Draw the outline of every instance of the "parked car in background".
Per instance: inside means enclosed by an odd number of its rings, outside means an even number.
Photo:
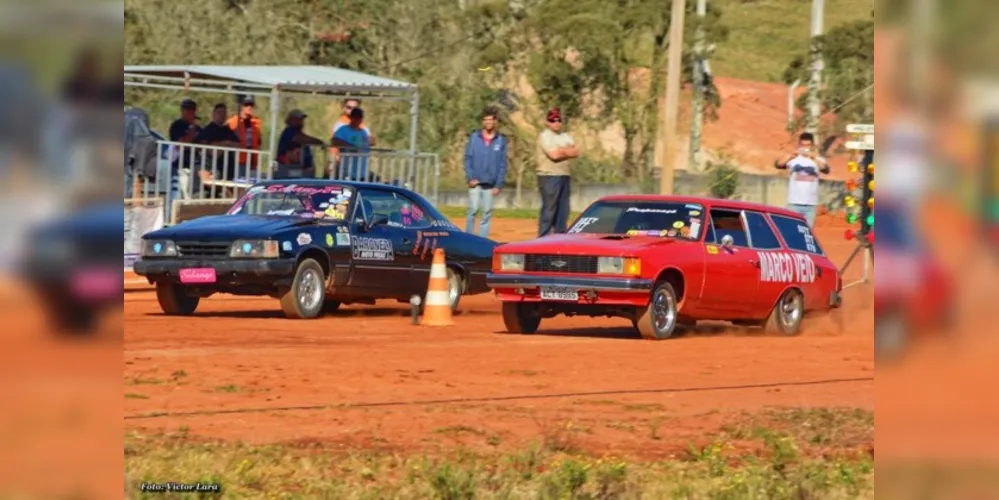
[[[282,309],[288,318],[315,318],[342,305],[356,303],[373,304],[376,299],[395,299],[407,303],[413,295],[425,297],[434,249],[441,248],[446,251],[450,307],[456,310],[461,296],[489,292],[485,282],[496,242],[460,231],[419,194],[391,185],[325,180],[288,180],[262,182],[249,189],[224,215],[203,217],[144,235],[142,256],[134,265],[135,272],[155,285],[159,304],[166,314],[187,315],[194,313],[201,299],[219,293],[242,295],[265,295],[280,299]]]
[[[566,234],[498,246],[487,282],[503,303],[503,319],[509,333],[534,333],[543,319],[559,315],[615,316],[629,319],[644,338],[665,339],[674,336],[680,326],[691,326],[699,320],[727,320],[743,325],[757,325],[787,336],[799,333],[804,315],[840,306],[842,282],[837,269],[827,257],[804,218],[794,212],[770,206],[709,198],[648,195],[625,195],[604,197],[586,208]]]

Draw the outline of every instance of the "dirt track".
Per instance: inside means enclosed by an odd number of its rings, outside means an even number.
[[[802,337],[778,338],[731,328],[706,326],[686,337],[663,342],[642,341],[624,320],[579,318],[547,319],[536,336],[503,335],[498,303],[490,294],[464,298],[454,327],[439,329],[409,326],[408,307],[390,300],[373,306],[351,306],[318,321],[285,321],[274,299],[221,296],[203,301],[195,318],[162,317],[152,292],[131,290],[125,295],[124,408],[126,429],[154,432],[186,429],[191,435],[259,443],[293,442],[428,450],[462,444],[474,447],[508,447],[546,439],[601,452],[663,456],[709,438],[709,434],[744,411],[754,412],[770,406],[874,408],[873,309],[869,287],[850,288],[840,317],[807,319]],[[842,262],[853,248],[837,225],[823,220],[817,234],[835,263]],[[495,220],[493,237],[502,241],[529,238],[535,229],[532,221]],[[846,282],[860,274],[858,264],[847,275]]]

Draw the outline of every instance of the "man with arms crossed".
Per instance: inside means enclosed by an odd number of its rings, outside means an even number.
[[[819,180],[820,174],[828,174],[830,170],[826,160],[817,154],[814,142],[814,135],[806,132],[799,135],[798,149],[783,160],[775,161],[775,168],[789,171],[789,179],[787,199],[787,208],[805,216],[810,227],[814,227],[817,207],[819,200]]]
[[[542,132],[538,139],[538,184],[542,200],[539,227],[539,238],[550,233],[566,233],[570,208],[570,188],[571,160],[580,155],[574,141],[570,135],[562,131],[562,118],[559,110],[555,107],[546,115],[547,129]]]

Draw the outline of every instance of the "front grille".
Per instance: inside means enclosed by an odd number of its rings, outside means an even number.
[[[212,259],[228,257],[231,245],[231,243],[225,242],[177,242],[179,256],[186,258],[201,258]]]
[[[552,272],[582,274],[595,274],[597,271],[597,257],[591,256],[561,255],[536,255],[529,254],[525,256],[525,271],[532,272]]]

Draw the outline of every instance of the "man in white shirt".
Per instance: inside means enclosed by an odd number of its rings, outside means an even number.
[[[787,199],[787,208],[804,215],[810,226],[814,227],[817,207],[819,203],[819,180],[820,174],[828,174],[830,170],[826,160],[817,154],[814,142],[814,135],[806,132],[799,135],[798,149],[783,160],[775,161],[775,168],[789,171],[789,179]]]
[[[547,128],[540,134],[537,142],[538,150],[538,159],[537,176],[542,202],[539,220],[539,237],[552,233],[565,233],[570,211],[570,185],[572,160],[578,157],[579,153],[574,140],[569,134],[562,131],[562,117],[558,108],[553,108],[546,116]]]

